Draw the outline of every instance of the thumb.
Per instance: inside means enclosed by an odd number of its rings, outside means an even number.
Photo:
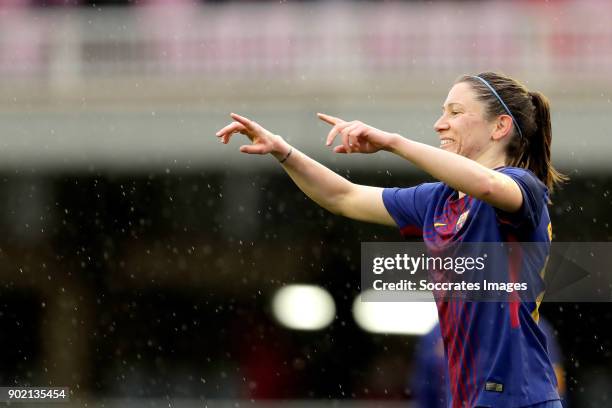
[[[339,146],[335,146],[333,150],[335,153],[339,153],[346,154],[347,152],[345,147],[343,146],[345,145],[337,145]]]
[[[264,146],[260,145],[244,145],[240,147],[240,152],[250,154],[264,154],[266,153],[265,148]]]

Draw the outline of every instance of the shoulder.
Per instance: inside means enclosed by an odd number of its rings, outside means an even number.
[[[403,228],[408,225],[421,227],[428,208],[435,202],[439,201],[447,187],[442,183],[437,182],[433,183],[424,183],[408,188],[385,188],[382,195],[384,205],[391,216],[399,227]]]
[[[512,178],[516,180],[516,179],[527,180],[538,185],[546,190],[546,186],[537,177],[531,170],[518,167],[506,166],[499,168],[495,169],[495,170]]]
[[[385,189],[392,190],[398,190],[400,191],[413,189],[417,189],[429,191],[433,191],[439,189],[441,189],[448,186],[441,182],[425,182],[409,187],[399,187],[387,188]]]
[[[538,179],[535,175],[531,170],[523,168],[517,167],[507,166],[503,166],[505,167],[496,168],[495,170],[503,174],[505,174],[509,176],[522,177],[532,177]]]
[[[508,176],[517,184],[521,191],[522,197],[522,202],[521,206],[516,212],[510,213],[497,209],[496,210],[499,219],[502,223],[511,225],[515,227],[523,227],[527,230],[532,230],[539,227],[542,218],[542,214],[547,212],[546,208],[548,201],[548,189],[540,179],[531,171],[527,169],[514,167],[504,167],[496,170]]]
[[[431,182],[429,183],[423,183],[410,187],[399,187],[385,188],[383,191],[383,196],[387,196],[384,198],[393,198],[398,199],[407,198],[405,199],[413,198],[417,199],[431,198],[442,193],[449,187],[440,182]]]
[[[548,189],[546,186],[531,170],[522,168],[507,166],[495,170],[511,178],[521,188],[524,197],[526,193],[530,193],[548,202]]]

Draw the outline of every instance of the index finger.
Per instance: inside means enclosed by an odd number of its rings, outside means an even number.
[[[242,116],[235,113],[231,113],[230,116],[235,120],[245,126],[248,130],[253,130],[254,126],[254,122],[247,118]]]
[[[341,119],[333,116],[322,113],[317,113],[317,115],[320,119],[329,124],[334,125],[340,123],[345,121]]]
[[[333,127],[328,134],[327,138],[326,139],[326,145],[329,146],[332,144],[335,138],[338,134],[340,132],[345,128],[351,124],[350,122],[340,122],[340,123],[333,126]]]

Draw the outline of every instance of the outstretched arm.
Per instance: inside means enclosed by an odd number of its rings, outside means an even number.
[[[251,140],[251,144],[240,146],[240,152],[254,154],[271,154],[280,161],[286,159],[281,165],[300,189],[310,198],[322,207],[333,213],[341,215],[358,220],[387,225],[396,225],[386,209],[382,200],[382,189],[354,184],[309,157],[291,146],[279,136],[273,134],[254,121],[236,114],[230,114],[234,121],[222,129],[216,134],[223,143],[227,144],[234,133],[241,133],[245,135]]]
[[[415,142],[396,134],[385,132],[358,121],[347,121],[325,114],[318,114],[319,118],[333,126],[327,137],[327,145],[331,145],[338,135],[341,139],[341,143],[333,149],[338,153],[370,153],[380,150],[385,150],[398,155],[411,162],[432,176],[459,191],[488,203],[495,207],[508,212],[514,212],[520,209],[523,199],[521,190],[514,180],[506,175],[486,167],[475,161],[454,153],[421,143]]]

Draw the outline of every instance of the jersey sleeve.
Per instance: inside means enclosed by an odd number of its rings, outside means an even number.
[[[512,178],[520,188],[523,198],[521,207],[518,211],[511,213],[496,209],[498,220],[504,224],[508,224],[514,227],[520,227],[537,228],[540,222],[543,208],[547,205],[548,199],[548,190],[544,184],[531,172],[525,169],[509,167],[498,170],[502,173]]]
[[[424,183],[414,187],[406,188],[385,188],[383,191],[383,200],[385,207],[400,229],[404,229],[412,227],[418,229],[423,229],[425,213],[428,205],[432,200],[436,188],[441,183]]]

